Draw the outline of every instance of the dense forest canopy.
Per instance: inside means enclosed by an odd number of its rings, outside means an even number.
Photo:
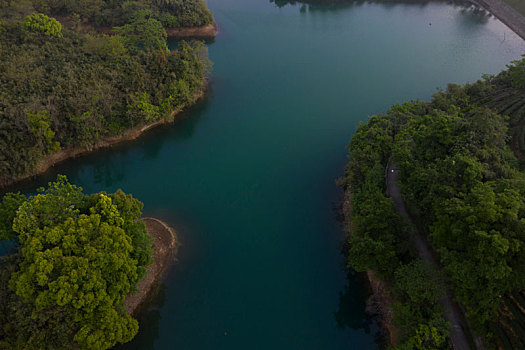
[[[144,10],[150,10],[154,19],[159,21],[166,27],[199,27],[213,23],[212,15],[203,0],[144,0],[138,1],[118,0],[0,0],[1,17],[15,17],[32,12],[44,13],[51,16],[58,16],[69,21],[78,21],[98,27],[108,27],[119,26],[129,23],[136,12]]]
[[[35,1],[0,1],[0,76],[0,184],[32,173],[39,162],[47,155],[68,147],[89,149],[104,137],[118,135],[128,129],[161,120],[170,120],[174,112],[192,103],[203,88],[204,80],[210,69],[206,46],[201,42],[180,42],[177,52],[171,53],[167,48],[166,31],[150,8],[141,9],[150,2],[97,1],[117,9],[139,3],[144,5],[138,10],[134,8],[127,22],[116,28],[119,34],[111,36],[86,32],[79,27],[67,27],[48,15],[62,6],[84,3],[80,1]],[[176,3],[157,1],[155,6],[170,6]],[[46,14],[33,12],[35,8],[45,10]]]
[[[84,194],[80,188],[70,184],[64,176],[59,176],[56,182],[49,184],[48,188],[39,190],[39,194],[29,197],[12,193],[5,195],[0,203],[0,239],[10,239],[17,242],[12,254],[0,261],[0,349],[69,349],[77,347],[84,349],[107,349],[118,343],[130,341],[138,331],[138,322],[127,314],[123,307],[125,297],[136,290],[137,282],[144,277],[147,265],[151,264],[151,250],[152,240],[145,230],[145,225],[136,219],[141,217],[142,203],[119,190],[113,194],[99,193],[91,195]]]
[[[349,265],[360,271],[371,269],[393,284],[397,302],[393,305],[395,322],[401,331],[401,348],[441,349],[447,333],[433,290],[440,290],[441,272],[422,267],[406,242],[407,233],[389,198],[385,194],[385,169],[391,160],[401,169],[400,180],[405,202],[439,255],[445,276],[451,283],[457,300],[466,308],[467,316],[478,333],[484,335],[489,342],[511,348],[523,348],[525,336],[524,292],[525,288],[525,172],[519,166],[523,161],[525,126],[525,58],[495,77],[485,76],[483,80],[462,86],[451,84],[446,90],[436,93],[431,102],[412,102],[392,107],[387,113],[371,117],[368,123],[360,125],[349,145],[350,159],[343,184],[352,195],[352,212],[346,213],[352,224],[350,235]]]

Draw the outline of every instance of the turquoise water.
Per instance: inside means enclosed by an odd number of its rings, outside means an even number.
[[[121,188],[145,202],[145,214],[163,219],[177,230],[182,245],[175,263],[151,306],[142,314],[140,335],[126,349],[377,349],[378,326],[364,313],[364,284],[354,275],[347,276],[341,251],[342,235],[335,208],[342,195],[334,183],[346,163],[345,147],[358,123],[400,101],[426,98],[449,82],[475,81],[482,73],[496,73],[525,51],[524,43],[499,22],[456,5],[441,3],[418,4],[368,3],[315,6],[289,5],[280,7],[266,0],[208,0],[221,31],[210,47],[210,57],[215,63],[208,96],[171,126],[151,131],[138,140],[63,163],[46,174],[19,187],[26,192],[52,179],[58,173],[64,173],[88,192],[111,191]]]

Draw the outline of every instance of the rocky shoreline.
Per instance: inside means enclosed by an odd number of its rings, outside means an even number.
[[[155,218],[147,217],[139,220],[145,223],[148,234],[153,238],[152,255],[153,262],[148,266],[146,276],[137,284],[138,293],[130,294],[126,297],[124,306],[129,314],[135,314],[143,303],[151,298],[155,289],[167,268],[173,260],[179,244],[178,243],[175,232],[164,222]]]

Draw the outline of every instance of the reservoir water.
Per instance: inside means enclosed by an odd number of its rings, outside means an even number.
[[[439,87],[444,88],[448,82],[462,83],[478,79],[484,73],[496,73],[525,52],[525,43],[501,23],[464,5],[441,3],[352,2],[335,5],[276,4],[266,0],[208,0],[221,31],[209,48],[214,65],[208,96],[184,114],[172,125],[152,131],[135,141],[60,164],[41,177],[16,188],[28,192],[63,173],[87,192],[112,191],[121,188],[145,202],[145,215],[161,218],[177,230],[182,246],[155,299],[140,317],[140,334],[123,349],[168,349],[189,350],[212,349],[378,349],[378,326],[365,313],[365,286],[356,275],[346,273],[341,248],[343,239],[336,208],[341,194],[335,183],[346,162],[345,147],[359,122],[393,104],[413,99],[428,99]]]

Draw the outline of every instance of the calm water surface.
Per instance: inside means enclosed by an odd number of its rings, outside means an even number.
[[[58,165],[53,171],[20,187],[26,192],[52,179],[58,173],[64,173],[88,192],[111,191],[121,188],[145,202],[145,215],[162,218],[176,229],[182,243],[177,260],[151,306],[142,314],[140,334],[126,349],[377,349],[378,326],[364,314],[364,285],[354,276],[346,276],[341,250],[342,235],[333,206],[341,197],[334,180],[341,175],[346,161],[345,147],[359,121],[366,121],[368,116],[385,110],[389,105],[411,99],[428,99],[435,90],[449,82],[475,81],[482,73],[496,73],[525,51],[523,42],[499,22],[456,5],[442,3],[420,4],[367,3],[320,6],[289,5],[281,7],[266,0],[208,0],[221,32],[210,46],[210,57],[215,63],[208,97],[182,116],[174,125],[150,132],[139,140]]]

